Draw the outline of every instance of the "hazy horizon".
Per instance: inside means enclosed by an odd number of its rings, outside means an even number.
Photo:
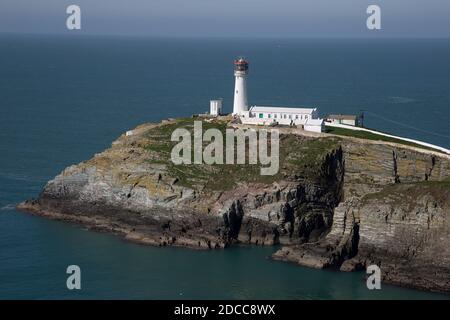
[[[225,1],[213,0],[131,0],[127,1],[113,0],[79,0],[75,1],[57,0],[40,0],[39,3],[28,0],[3,0],[0,4],[0,33],[27,34],[59,34],[104,35],[186,38],[284,38],[288,39],[307,38],[450,38],[450,2],[443,0],[431,0],[426,2],[421,0],[343,0],[338,3],[332,0],[229,0]],[[82,13],[82,29],[69,31],[66,27],[66,7],[72,4],[80,5]],[[367,7],[373,3],[381,7],[382,30],[371,31],[366,28]]]

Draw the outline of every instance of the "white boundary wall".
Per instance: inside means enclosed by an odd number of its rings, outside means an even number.
[[[450,155],[450,150],[439,146],[416,140],[402,137],[388,134],[360,127],[357,127],[348,125],[338,124],[327,122],[325,122],[325,126],[336,127],[337,127],[358,131],[363,131],[373,133],[375,134],[398,139],[405,141],[411,142],[422,146],[429,147],[434,149],[439,150]]]

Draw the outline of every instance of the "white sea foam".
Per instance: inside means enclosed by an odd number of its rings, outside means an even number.
[[[415,99],[406,97],[394,96],[392,97],[388,97],[389,101],[389,103],[396,104],[405,104],[410,103],[415,101]]]
[[[14,204],[8,204],[0,208],[0,211],[11,210],[15,209],[16,205]]]
[[[28,175],[22,174],[13,173],[7,172],[0,172],[0,178],[9,179],[7,180],[24,181],[31,181],[30,177]]]

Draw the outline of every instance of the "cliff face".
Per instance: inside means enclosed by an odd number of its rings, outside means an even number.
[[[142,125],[134,130],[132,135],[120,137],[111,148],[80,164],[69,167],[47,184],[38,199],[23,203],[18,208],[53,218],[82,223],[90,227],[120,234],[130,240],[156,245],[172,245],[196,248],[222,248],[237,242],[268,245],[280,243],[284,246],[273,258],[319,268],[334,267],[344,270],[354,270],[375,262],[380,265],[385,280],[401,284],[441,291],[450,291],[449,244],[449,184],[441,181],[450,178],[450,160],[445,156],[396,145],[330,137],[311,138],[290,133],[281,135],[280,150],[280,172],[274,176],[260,176],[258,166],[244,165],[173,165],[169,160],[171,147],[170,134],[177,127],[191,128],[192,120],[183,119],[159,124]],[[226,122],[217,121],[203,124],[224,131],[227,126]]]
[[[128,239],[156,245],[172,245],[205,248],[225,247],[236,242],[260,244],[288,243],[315,239],[330,228],[332,223],[333,209],[339,203],[343,177],[342,152],[338,139],[315,139],[291,135],[281,135],[280,172],[275,176],[260,176],[259,166],[241,165],[173,165],[170,160],[170,135],[175,128],[181,127],[191,129],[192,119],[155,124],[144,125],[133,130],[133,135],[120,137],[111,147],[88,161],[67,168],[47,184],[38,199],[21,204],[22,209],[60,219],[78,222],[124,235]],[[210,126],[224,130],[227,123],[219,121],[212,124],[205,123],[204,127]]]
[[[450,292],[450,268],[448,263],[450,255],[450,202],[448,198],[450,191],[448,179],[450,175],[450,162],[448,157],[387,144],[369,143],[358,143],[344,141],[342,145],[344,154],[345,168],[342,200],[334,210],[332,226],[329,233],[317,243],[284,247],[274,255],[275,259],[291,261],[307,266],[319,268],[333,267],[345,271],[363,269],[372,264],[378,265],[381,269],[383,279],[392,283],[435,291]]]
[[[396,283],[449,292],[450,284],[449,264],[450,260],[450,208],[448,199],[450,187],[449,183],[422,183],[418,184],[400,184],[389,187],[378,193],[366,196],[356,208],[353,214],[355,222],[359,225],[359,235],[358,254],[340,268],[344,268],[357,264],[364,265],[375,263],[382,268],[386,280]]]

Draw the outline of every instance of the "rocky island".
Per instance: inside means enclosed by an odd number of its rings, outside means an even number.
[[[403,143],[320,133],[309,133],[293,128],[280,128],[280,171],[274,176],[260,176],[258,165],[175,165],[170,160],[170,152],[174,144],[171,140],[173,130],[180,127],[192,129],[193,119],[172,119],[156,124],[144,124],[118,138],[109,149],[95,155],[92,159],[67,168],[47,184],[37,199],[27,201],[17,206],[21,210],[55,219],[79,223],[94,229],[118,234],[131,241],[158,246],[180,246],[202,249],[225,248],[235,244],[282,245],[272,258],[315,268],[331,268],[344,271],[358,270],[375,263],[381,268],[383,281],[413,288],[450,293],[450,155]],[[232,124],[225,118],[204,120],[204,127],[213,127],[223,131]]]

